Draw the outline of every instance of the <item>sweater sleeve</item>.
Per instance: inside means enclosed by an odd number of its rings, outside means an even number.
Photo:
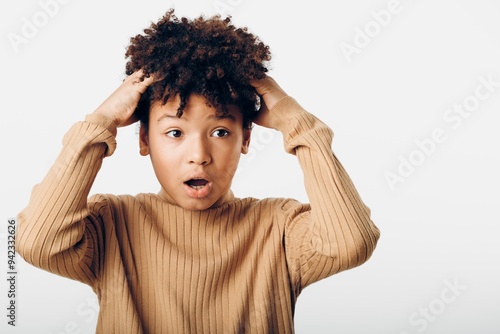
[[[286,151],[297,156],[304,175],[305,188],[311,205],[307,207],[291,205],[283,208],[287,213],[289,219],[285,229],[285,246],[287,254],[287,260],[293,285],[299,290],[316,281],[334,274],[360,265],[369,259],[376,245],[380,234],[378,229],[371,220],[369,209],[362,201],[350,178],[334,154],[331,147],[333,135],[332,130],[314,116],[306,111],[292,97],[284,97],[271,111],[272,123],[275,128],[282,132]]]
[[[86,117],[85,121],[76,123],[64,136],[62,149],[57,159],[43,180],[34,187],[28,205],[18,215],[17,252],[28,262],[42,269],[92,285],[99,271],[99,254],[103,248],[102,233],[102,224],[106,203],[93,203],[89,205],[87,200],[91,187],[100,168],[104,157],[112,154],[116,146],[116,127],[111,120],[99,115],[91,114]]]

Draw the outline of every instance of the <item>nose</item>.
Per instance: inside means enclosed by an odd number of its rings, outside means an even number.
[[[189,141],[188,154],[188,162],[191,164],[207,165],[211,162],[210,145],[207,138],[203,138],[202,136],[195,136]]]

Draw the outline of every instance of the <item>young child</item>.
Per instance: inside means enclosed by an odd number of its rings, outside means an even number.
[[[96,333],[293,333],[294,306],[301,291],[311,283],[363,263],[371,256],[380,235],[353,184],[331,149],[332,131],[314,116],[306,111],[267,74],[266,64],[270,59],[269,48],[245,29],[234,27],[229,18],[178,19],[171,9],[160,21],[132,39],[127,51],[126,80],[94,112],[73,126],[65,136],[61,153],[43,181],[34,188],[29,204],[18,216],[18,252],[29,263],[46,270],[91,285],[101,303]],[[230,188],[241,153],[248,152],[252,123],[281,131],[287,152],[296,155],[304,174],[305,185],[310,204],[302,204],[288,198],[235,198]],[[131,124],[138,120],[140,124],[140,154],[149,155],[161,188],[159,194],[117,195],[88,195],[104,158],[114,153],[117,128]],[[120,172],[125,180],[132,172],[125,167]]]

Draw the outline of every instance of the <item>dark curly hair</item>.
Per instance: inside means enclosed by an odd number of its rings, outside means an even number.
[[[249,32],[247,28],[236,28],[231,22],[231,16],[223,19],[218,15],[208,18],[201,16],[192,20],[184,17],[179,20],[174,14],[174,10],[170,9],[157,23],[153,23],[141,34],[131,38],[125,56],[128,60],[126,64],[126,74],[130,75],[141,68],[146,76],[152,75],[157,79],[142,96],[136,111],[136,115],[143,126],[148,126],[150,105],[158,100],[164,104],[172,97],[179,95],[180,99],[177,116],[181,118],[189,94],[199,94],[207,100],[207,104],[214,107],[220,115],[227,113],[227,105],[237,105],[243,116],[243,127],[250,128],[259,106],[259,99],[254,89],[250,84],[251,79],[263,79],[268,70],[267,65],[271,58],[269,47]]]

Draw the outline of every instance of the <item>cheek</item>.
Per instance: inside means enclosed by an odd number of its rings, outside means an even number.
[[[165,169],[171,167],[169,166],[174,166],[178,165],[178,161],[180,158],[179,151],[174,148],[167,145],[160,140],[156,139],[151,139],[149,145],[149,154],[154,167],[159,168]]]
[[[213,159],[222,169],[226,170],[228,174],[233,174],[238,165],[240,159],[241,153],[241,146],[236,144],[223,148],[219,147],[213,151],[212,155]]]

